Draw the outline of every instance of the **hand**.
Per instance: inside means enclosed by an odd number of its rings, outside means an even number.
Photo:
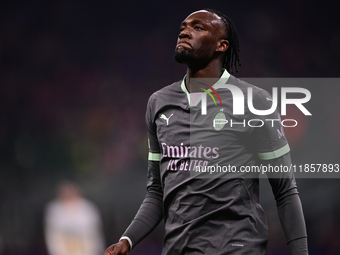
[[[129,242],[125,239],[123,239],[117,243],[112,245],[107,248],[104,254],[105,255],[128,255],[130,250],[130,246]]]

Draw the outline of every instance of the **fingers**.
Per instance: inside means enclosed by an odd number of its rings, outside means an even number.
[[[104,253],[104,255],[128,255],[129,253],[129,248],[124,242],[120,242],[115,244],[114,244],[108,247]]]
[[[110,246],[105,250],[104,255],[114,255],[112,254],[115,246],[115,244]]]

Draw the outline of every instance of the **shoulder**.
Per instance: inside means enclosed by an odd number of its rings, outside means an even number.
[[[60,203],[56,200],[51,200],[53,201],[48,202],[45,208],[46,211],[52,211],[60,207]]]
[[[171,104],[180,100],[181,94],[181,82],[183,81],[177,81],[158,90],[152,94],[149,98],[147,105],[146,115],[146,119],[149,121],[153,121],[159,110]]]
[[[86,210],[90,212],[90,211],[97,214],[98,212],[99,214],[99,210],[96,204],[92,202],[92,201],[85,198],[81,198],[79,201],[82,207]]]
[[[157,109],[159,109],[171,103],[173,103],[180,99],[183,92],[181,89],[181,84],[182,80],[180,80],[164,87],[153,93],[149,98],[147,106],[148,111],[155,111],[156,113]]]
[[[264,89],[247,82],[232,75],[230,75],[230,78],[229,78],[227,83],[234,85],[238,87],[242,90],[243,90],[247,91],[249,87],[250,88],[252,89],[254,95],[257,94],[266,94],[271,95]]]
[[[178,81],[177,81],[158,90],[152,94],[149,98],[149,102],[155,101],[158,99],[162,99],[172,97],[181,92],[181,84],[182,80]]]
[[[228,83],[236,86],[241,89],[245,97],[252,96],[252,100],[255,105],[259,104],[269,106],[271,106],[272,101],[272,97],[270,93],[264,89],[259,87],[240,79],[235,77],[236,76],[231,75],[228,81]],[[248,95],[250,90],[252,95]],[[250,88],[251,90],[248,89]]]

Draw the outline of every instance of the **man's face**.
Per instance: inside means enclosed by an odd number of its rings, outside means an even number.
[[[207,11],[202,10],[190,14],[181,24],[174,56],[177,62],[187,64],[189,65],[195,63],[207,64],[215,57],[217,52],[223,53],[228,47],[224,44],[224,50],[221,46],[221,43],[227,44],[224,24],[221,19],[217,15]]]

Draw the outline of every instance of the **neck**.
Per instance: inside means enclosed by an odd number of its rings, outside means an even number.
[[[215,84],[222,74],[222,63],[213,61],[203,68],[196,68],[188,66],[187,70],[186,83],[186,87],[189,93],[194,92],[203,92],[199,89],[194,87],[194,85],[190,86],[190,82],[191,78],[209,78],[208,80],[204,81],[210,85],[211,85]]]

